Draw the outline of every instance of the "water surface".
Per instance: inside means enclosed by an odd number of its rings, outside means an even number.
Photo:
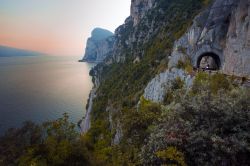
[[[92,87],[91,77],[89,75],[89,71],[94,64],[82,63],[76,62],[80,57],[57,57],[39,56],[37,57],[1,57],[0,60],[0,134],[2,134],[7,128],[20,126],[24,121],[29,120],[39,123],[49,120],[53,120],[61,117],[63,113],[67,112],[70,116],[70,120],[75,123],[83,117],[85,113],[85,108],[89,93]]]

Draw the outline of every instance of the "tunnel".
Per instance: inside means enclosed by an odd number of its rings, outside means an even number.
[[[210,70],[219,70],[221,67],[221,62],[220,57],[216,54],[212,52],[208,52],[206,53],[205,53],[199,56],[197,60],[197,68],[205,69]]]

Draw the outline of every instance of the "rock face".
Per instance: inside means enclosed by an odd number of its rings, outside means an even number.
[[[82,134],[83,133],[85,133],[90,129],[91,125],[91,115],[90,117],[92,110],[93,101],[95,97],[95,91],[97,90],[93,89],[92,89],[89,96],[88,107],[86,111],[86,114],[83,122],[80,125]]]
[[[96,66],[91,72],[94,79],[96,90],[97,88],[96,99],[103,95],[101,91],[98,87],[103,85],[109,73],[109,68],[113,69],[111,64],[118,64],[123,68],[127,61],[131,61],[138,65],[145,63],[144,58],[149,51],[147,49],[157,41],[165,47],[166,51],[154,53],[168,60],[168,70],[158,75],[150,81],[145,83],[149,82],[144,91],[144,97],[149,100],[156,102],[162,102],[167,89],[171,88],[173,81],[178,78],[182,80],[187,88],[191,86],[193,78],[180,69],[176,69],[178,62],[190,60],[194,67],[206,67],[208,63],[213,68],[219,69],[226,73],[233,73],[237,75],[250,77],[249,60],[249,34],[249,0],[214,0],[211,5],[207,9],[203,9],[194,19],[191,25],[183,36],[177,37],[170,33],[171,25],[177,21],[171,19],[178,14],[172,11],[174,4],[177,9],[181,4],[186,13],[177,16],[185,20],[193,18],[194,15],[190,16],[189,11],[195,9],[185,10],[185,7],[191,2],[185,1],[177,2],[173,0],[132,0],[131,9],[131,15],[125,21],[125,23],[116,29],[113,39],[113,46],[104,61]],[[122,134],[119,125],[117,121],[117,126],[113,125],[114,121],[110,121],[110,125],[115,127],[114,144],[118,142]],[[147,68],[153,68],[159,65],[158,59],[154,59],[150,64],[142,64]],[[171,44],[161,42],[170,38]],[[103,108],[111,116],[111,109]],[[107,106],[112,105],[112,100],[108,100]],[[149,75],[149,73],[140,73],[138,70],[139,75]],[[174,47],[172,48],[172,40],[179,39],[174,42]],[[159,49],[158,44],[155,50]],[[161,39],[159,40],[151,40],[153,39]]]
[[[226,47],[224,51],[225,60],[223,69],[226,73],[233,74],[241,76],[245,76],[250,77],[250,24],[250,1],[248,0],[240,0],[240,1],[236,9],[232,12],[231,16],[229,29],[227,34],[227,38]]]
[[[240,76],[250,77],[250,32],[249,27],[250,15],[250,0],[215,0],[211,7],[201,13],[193,20],[193,24],[185,34],[180,39],[175,42],[173,51],[169,59],[169,68],[173,68],[176,67],[179,61],[184,61],[190,60],[194,67],[218,69],[227,74],[232,74]],[[193,80],[187,76],[183,72],[176,70],[171,70],[156,76],[147,86],[144,93],[145,98],[155,102],[162,102],[167,89],[171,87],[171,81],[177,77],[181,77],[185,82],[188,88],[191,84]]]
[[[113,33],[107,30],[106,30],[99,28],[95,28],[92,32],[91,36],[87,41],[86,49],[85,50],[85,54],[82,60],[80,61],[95,62],[101,62],[107,57],[108,53],[112,50],[114,41]]]
[[[165,93],[166,95],[167,90],[171,88],[174,81],[178,78],[180,78],[184,83],[184,84],[186,87],[187,88],[191,87],[193,80],[193,78],[189,75],[186,74],[183,70],[174,68],[172,70],[168,70],[158,75],[152,80],[150,82],[147,86],[144,91],[144,95],[145,99],[155,102],[159,103],[164,101]]]
[[[152,8],[155,1],[156,0],[132,0],[131,7],[131,14],[130,14],[133,20],[133,24],[135,27],[144,16],[146,14],[148,10]]]
[[[178,40],[175,43],[174,49],[169,62],[169,67],[175,67],[179,60],[184,61],[188,57],[191,61],[194,67],[199,67],[200,63],[204,56],[208,56],[212,57],[222,71],[227,74],[232,74],[240,76],[250,77],[250,40],[250,29],[249,25],[250,17],[250,0],[215,0],[211,7],[201,13],[193,20],[193,24],[187,32]]]

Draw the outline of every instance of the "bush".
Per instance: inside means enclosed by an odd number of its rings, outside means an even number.
[[[218,95],[212,95],[206,91],[194,96],[184,96],[179,104],[169,107],[163,119],[157,126],[147,142],[144,146],[141,154],[144,164],[154,165],[160,161],[164,164],[157,152],[173,147],[183,152],[184,156],[188,165],[249,165],[250,161],[248,157],[250,154],[250,120],[250,93],[249,89],[235,89],[231,91],[222,91],[218,92]]]
[[[184,61],[180,60],[178,62],[176,67],[180,69],[183,69],[186,73],[191,74],[192,74],[193,70],[193,67],[191,61],[187,56],[186,59]]]
[[[166,164],[171,165],[169,164],[173,165],[174,164],[182,166],[186,166],[184,155],[182,152],[178,151],[176,147],[169,147],[165,150],[164,150],[156,152],[157,157],[163,161],[160,162],[164,163],[164,165]]]
[[[0,140],[0,165],[18,165],[22,166],[33,165],[44,166],[49,165],[53,166],[58,165],[80,165],[85,164],[89,165],[92,161],[91,152],[87,148],[86,143],[75,130],[75,126],[69,122],[69,118],[67,114],[64,114],[64,116],[56,121],[47,122],[42,125],[36,125],[30,122],[26,122],[20,129],[13,129],[8,131]]]
[[[199,93],[208,89],[214,94],[216,94],[220,91],[218,90],[228,90],[232,89],[233,85],[230,82],[228,78],[224,75],[219,73],[213,74],[209,74],[205,72],[199,72],[196,76],[193,85],[192,90],[195,94]]]

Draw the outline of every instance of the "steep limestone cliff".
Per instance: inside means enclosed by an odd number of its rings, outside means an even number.
[[[225,60],[223,69],[225,73],[242,76],[245,76],[250,77],[250,24],[250,1],[248,0],[240,0],[236,9],[232,11],[229,29],[227,35],[226,45],[224,50],[224,54]]]
[[[93,101],[95,97],[95,89],[92,89],[89,96],[88,104],[88,108],[87,108],[84,120],[80,125],[81,131],[82,133],[86,133],[90,128],[91,126],[91,122],[90,124],[91,120],[91,115],[93,103]]]
[[[99,28],[95,28],[92,32],[90,38],[88,38],[85,51],[85,54],[82,60],[80,61],[95,62],[102,62],[107,56],[109,52],[111,52],[113,45],[114,40],[113,33],[107,30]]]
[[[173,68],[172,70],[168,70],[158,75],[153,79],[151,80],[147,86],[144,91],[144,95],[145,99],[158,103],[160,103],[164,102],[165,95],[167,91],[167,90],[172,88],[175,81],[178,79],[183,82],[184,85],[187,89],[191,87],[193,81],[193,77],[192,77],[180,69]]]
[[[250,2],[246,0],[215,0],[213,4],[206,10],[200,13],[193,21],[193,25],[189,29],[180,39],[176,41],[173,52],[170,58],[169,67],[175,67],[180,60],[185,61],[187,57],[189,58],[192,63],[193,67],[200,67],[203,57],[212,57],[219,69],[223,72],[227,74],[235,75],[239,76],[250,77],[250,69],[248,64],[250,63],[249,31],[249,4]]]
[[[159,148],[154,146],[157,141],[153,139],[150,154],[141,147],[146,146],[148,140],[158,124],[161,117],[168,114],[172,115],[172,111],[179,108],[182,97],[188,96],[191,101],[196,94],[195,87],[206,84],[198,93],[205,91],[211,87],[206,81],[214,78],[217,82],[213,83],[213,88],[221,87],[227,90],[231,88],[223,74],[216,75],[197,72],[196,68],[207,68],[227,74],[250,77],[249,63],[249,0],[135,0],[131,0],[131,15],[126,19],[124,24],[116,29],[113,39],[113,46],[107,57],[100,63],[92,69],[90,73],[93,77],[94,89],[91,93],[88,111],[82,127],[86,137],[92,141],[95,154],[109,163],[111,157],[114,165],[142,165],[140,157],[145,154],[144,159],[152,161],[147,154],[155,155],[159,153],[153,149],[163,150],[170,146],[162,144]],[[180,134],[159,132],[169,141],[185,141],[186,136],[181,127],[174,123],[168,126],[180,130]],[[154,164],[150,163],[144,165],[160,165],[157,156]],[[170,151],[160,151],[164,154]],[[200,82],[196,82],[200,75]],[[193,116],[187,118],[193,120]],[[199,122],[205,122],[202,118]],[[212,97],[209,91],[208,96]],[[201,100],[206,101],[207,97]],[[158,126],[160,129],[165,126]]]
[[[126,19],[124,24],[117,28],[115,32],[113,48],[107,57],[91,71],[95,85],[96,91],[90,116],[95,118],[86,118],[89,125],[91,120],[91,126],[90,131],[96,139],[111,141],[107,144],[119,144],[123,135],[124,119],[124,110],[134,109],[138,104],[142,96],[149,101],[158,102],[163,102],[167,90],[172,87],[173,81],[179,79],[184,82],[186,89],[192,85],[193,77],[186,71],[180,68],[180,64],[191,64],[191,68],[207,67],[207,63],[212,68],[230,74],[232,67],[235,68],[233,73],[240,76],[249,77],[250,69],[246,64],[249,64],[249,47],[248,42],[249,28],[248,24],[249,20],[249,16],[246,12],[249,8],[249,3],[244,0],[216,0],[212,1],[202,0],[153,0],[149,1],[139,0],[132,0],[131,9],[131,15]],[[232,32],[237,32],[236,38],[230,37]],[[230,63],[230,56],[237,56]],[[238,51],[231,52],[231,49],[237,49]],[[239,18],[244,23],[238,23]],[[242,46],[240,43],[246,43]],[[96,130],[99,132],[97,135]]]
[[[121,129],[122,123],[120,118],[115,118],[125,106],[130,108],[136,106],[141,97],[148,82],[158,73],[167,69],[167,61],[172,49],[174,40],[178,38],[179,34],[183,33],[187,26],[186,22],[192,20],[193,18],[204,5],[200,0],[180,0],[180,2],[176,2],[175,0],[161,1],[157,0],[151,1],[137,0],[133,0],[131,6],[131,15],[125,21],[125,23],[116,29],[114,37],[114,43],[113,48],[108,57],[104,59],[104,62],[97,65],[90,73],[93,77],[95,85],[96,92],[90,117],[91,116],[96,118],[85,118],[85,124],[90,124],[90,119],[92,119],[91,126],[95,125],[95,121],[100,121],[99,117],[105,122],[103,126],[104,130],[112,130],[113,135],[112,136],[113,143],[118,144],[122,135]],[[181,78],[187,78],[185,74],[178,70],[177,73],[179,73]],[[165,84],[163,79],[161,84]],[[172,79],[176,78],[174,75]],[[188,82],[189,78],[187,77]]]
[[[173,51],[169,59],[168,68],[175,68],[181,60],[184,63],[190,60],[194,68],[199,67],[204,68],[208,65],[213,68],[219,68],[223,73],[245,77],[250,77],[250,48],[248,43],[250,39],[249,34],[250,29],[248,25],[250,20],[249,13],[250,8],[249,7],[250,1],[240,0],[227,0],[229,1],[221,0],[216,0],[211,6],[201,13],[193,20],[193,24],[185,34],[178,40],[175,43]],[[167,71],[157,76],[150,82],[145,90],[144,96],[148,99],[157,102],[162,102],[167,89],[172,87],[170,83],[172,77],[177,77],[180,75],[175,72]],[[165,79],[159,79],[167,75],[173,75]],[[190,82],[186,84],[190,86]]]
[[[139,22],[145,15],[148,11],[150,9],[153,7],[155,0],[132,0],[131,7],[131,14],[130,14],[132,18],[133,22],[133,25],[136,26]]]

